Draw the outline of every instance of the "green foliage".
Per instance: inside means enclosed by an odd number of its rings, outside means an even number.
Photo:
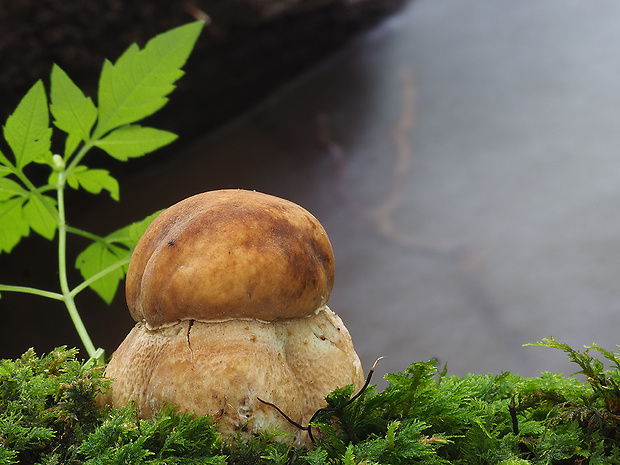
[[[109,387],[109,380],[103,377],[103,366],[87,366],[75,359],[77,351],[60,348],[39,359],[31,349],[16,361],[4,360],[0,362],[0,464],[20,463],[105,464],[145,463],[154,464],[222,464],[226,462],[219,452],[221,442],[214,425],[208,417],[195,417],[185,414],[177,414],[170,410],[161,411],[152,421],[138,419],[135,411],[131,405],[121,410],[98,409],[95,402],[96,395]]]
[[[408,464],[553,465],[620,464],[620,439],[617,432],[617,416],[606,409],[607,400],[597,393],[598,382],[545,372],[540,377],[524,378],[515,374],[450,376],[437,372],[434,361],[413,364],[401,373],[388,374],[389,386],[381,393],[371,385],[352,403],[341,409],[354,393],[350,386],[335,391],[327,397],[328,404],[338,409],[319,414],[312,426],[316,444],[310,449],[293,447],[288,440],[291,436],[278,430],[264,431],[245,442],[239,439],[222,440],[210,418],[175,413],[172,409],[163,409],[151,420],[140,419],[132,405],[122,409],[98,408],[95,402],[97,393],[106,389],[109,381],[102,376],[102,367],[76,361],[76,351],[60,348],[40,358],[31,350],[17,360],[0,360],[0,465],[13,463],[70,464],[272,464],[309,465]],[[563,349],[581,366],[587,360],[596,375],[615,378],[618,368],[613,351],[593,350],[612,363],[612,370],[593,362],[591,347],[580,353],[549,339],[540,344]]]
[[[620,351],[615,352],[604,349],[595,344],[591,346],[585,346],[585,351],[580,352],[573,349],[565,343],[561,343],[552,338],[546,338],[541,342],[529,345],[537,345],[559,349],[565,352],[570,360],[578,365],[581,369],[574,374],[580,374],[584,375],[596,393],[597,398],[600,398],[604,402],[606,411],[615,416],[620,415]],[[592,355],[590,351],[600,353],[610,364],[613,369],[605,369],[604,363]]]
[[[94,242],[78,255],[74,266],[80,270],[84,278],[91,281],[89,286],[98,293],[101,298],[108,303],[112,301],[120,283],[124,278],[127,271],[129,255],[148,226],[160,212],[156,212],[143,220],[120,229]],[[103,275],[94,281],[93,278],[103,271]],[[116,265],[120,262],[124,263],[121,268]]]
[[[140,463],[161,464],[225,464],[225,457],[218,453],[221,446],[219,436],[213,423],[209,417],[197,417],[187,414],[177,414],[170,409],[159,412],[157,416],[151,420],[144,420],[137,418],[135,410],[130,406],[121,410],[110,410],[104,414],[100,426],[89,435],[79,448],[79,454],[83,456],[86,463],[95,464],[136,464]]]
[[[0,252],[10,253],[32,231],[49,240],[57,237],[59,261],[58,266],[60,293],[14,285],[0,285],[0,290],[30,293],[63,301],[90,356],[97,352],[83,325],[75,304],[75,296],[88,286],[109,304],[125,274],[130,255],[137,241],[154,216],[103,237],[68,225],[66,220],[65,189],[83,190],[94,195],[106,191],[115,200],[119,201],[119,184],[107,170],[92,168],[84,164],[85,156],[95,148],[120,161],[143,156],[174,141],[178,137],[170,132],[137,124],[141,120],[157,111],[166,104],[168,96],[183,73],[181,69],[187,61],[204,24],[196,22],[173,29],[150,40],[142,50],[135,44],[131,45],[115,63],[105,60],[100,76],[97,107],[59,66],[54,65],[51,73],[49,101],[43,83],[39,81],[28,91],[4,125],[3,135],[11,155],[0,152]],[[84,279],[83,283],[71,289],[67,280],[66,242],[68,233],[91,240],[93,244],[77,257],[76,264]],[[38,185],[32,180],[33,164],[43,165],[49,173],[46,184]],[[64,149],[55,154],[58,136],[50,125],[50,112],[56,129],[64,133]]]
[[[335,425],[330,415],[320,416],[315,425],[323,434],[317,445],[325,451],[325,455],[332,463],[345,463],[347,454],[365,463],[481,464],[551,464],[606,463],[609,457],[617,456],[620,439],[615,432],[617,417],[598,410],[594,421],[592,408],[605,406],[605,401],[598,397],[592,384],[546,372],[537,378],[526,378],[508,373],[497,375],[468,375],[462,378],[447,376],[437,371],[434,361],[413,364],[402,373],[385,375],[390,385],[380,394],[372,387],[366,390],[358,400],[339,413]],[[329,405],[343,404],[351,394],[350,388],[333,392],[328,399]],[[607,357],[608,352],[598,351]]]
[[[0,362],[0,454],[0,463],[32,463],[57,457],[63,463],[70,463],[77,452],[77,445],[91,433],[96,425],[99,415],[94,403],[95,394],[107,388],[109,381],[103,378],[103,367],[87,369],[75,359],[77,351],[60,348],[39,359],[32,349],[16,360],[4,360]]]

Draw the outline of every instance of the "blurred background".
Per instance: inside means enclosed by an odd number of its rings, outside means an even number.
[[[71,223],[104,234],[196,193],[227,186],[254,189],[290,199],[312,212],[327,229],[336,255],[336,283],[329,304],[348,326],[366,371],[377,357],[384,356],[376,374],[403,370],[411,363],[436,357],[450,374],[514,372],[533,377],[545,370],[569,373],[575,371],[558,351],[522,345],[551,336],[577,347],[595,342],[609,349],[617,348],[620,319],[620,5],[617,1],[523,0],[519,2],[416,0],[345,15],[339,23],[315,23],[308,37],[327,35],[329,28],[347,32],[295,65],[290,73],[278,71],[251,97],[217,119],[220,102],[240,95],[238,89],[221,94],[215,106],[205,102],[219,81],[207,64],[213,50],[193,56],[179,90],[153,124],[183,135],[170,149],[130,165],[108,167],[121,181],[121,203],[98,197],[76,197],[68,208]],[[0,357],[15,357],[31,346],[43,353],[58,345],[81,346],[62,305],[4,293],[0,305],[5,335],[0,343]],[[0,257],[0,282],[54,288],[54,251],[49,242],[34,237],[21,244],[12,255]],[[86,291],[77,300],[94,341],[110,354],[133,326],[120,291],[110,308]],[[252,34],[263,26],[252,25]]]

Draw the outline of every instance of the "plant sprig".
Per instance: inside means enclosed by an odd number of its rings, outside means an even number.
[[[584,346],[585,351],[581,352],[570,347],[568,344],[560,342],[551,337],[536,343],[526,344],[533,346],[542,346],[562,350],[572,362],[576,363],[581,368],[574,374],[581,374],[585,376],[588,383],[592,386],[597,398],[602,399],[606,410],[620,421],[620,351],[614,351],[605,349],[595,344],[591,346]],[[610,365],[613,369],[606,369],[603,362],[591,354],[591,351],[600,354]]]
[[[119,201],[119,183],[107,170],[91,168],[84,163],[85,156],[95,148],[120,161],[141,157],[173,142],[178,137],[170,132],[137,124],[163,107],[166,103],[199,36],[204,23],[197,21],[168,31],[151,39],[142,50],[134,43],[114,63],[105,60],[100,76],[96,106],[58,65],[54,65],[51,73],[49,101],[43,82],[38,80],[22,99],[3,127],[3,135],[9,150],[6,156],[0,149],[0,252],[10,253],[32,231],[49,240],[57,239],[59,283],[59,292],[16,285],[0,285],[0,291],[28,293],[64,302],[89,357],[101,357],[102,351],[95,348],[77,310],[74,297],[88,286],[108,303],[113,299],[119,284],[125,275],[131,253],[141,235],[156,214],[105,236],[100,236],[69,225],[66,213],[65,190],[69,188],[95,194],[105,191],[115,200]],[[92,241],[91,245],[78,255],[75,264],[85,280],[74,288],[69,284],[67,274],[67,239],[69,235],[77,235]],[[35,185],[28,172],[33,164],[46,166],[51,171],[45,185]],[[53,153],[52,138],[54,130],[50,125],[50,112],[55,128],[66,134],[63,154]]]

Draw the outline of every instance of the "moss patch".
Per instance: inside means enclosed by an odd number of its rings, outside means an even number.
[[[620,464],[619,404],[618,387],[620,354],[593,346],[580,353],[550,338],[539,344],[564,350],[587,377],[586,381],[549,372],[533,378],[525,378],[515,374],[448,376],[444,370],[439,372],[434,361],[415,363],[400,373],[385,375],[390,385],[381,393],[371,386],[354,402],[342,410],[320,413],[312,425],[316,444],[311,450],[295,448],[282,441],[283,432],[266,431],[246,442],[222,440],[209,418],[176,413],[171,409],[163,410],[152,420],[140,420],[131,405],[123,409],[97,409],[94,400],[97,393],[109,388],[101,367],[88,367],[76,358],[76,349],[59,348],[39,358],[31,349],[18,359],[0,361],[0,463],[80,464],[84,463],[297,464],[410,464],[487,464],[510,465],[541,464]],[[349,386],[334,392],[327,398],[330,406],[342,405],[354,394]],[[599,355],[612,366],[608,368],[592,354]]]

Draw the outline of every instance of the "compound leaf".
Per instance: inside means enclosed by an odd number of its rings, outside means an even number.
[[[130,158],[139,157],[158,149],[172,142],[177,138],[176,134],[166,131],[148,127],[143,127],[139,125],[128,125],[119,128],[110,133],[102,139],[95,142],[95,145],[105,151],[110,155],[118,160],[125,161]]]
[[[25,203],[25,198],[13,198],[7,201],[0,202],[0,252],[5,252],[9,253],[19,242],[21,238],[29,235],[30,229],[28,222],[25,221],[22,215],[23,204]]]
[[[48,204],[46,206],[40,196],[32,195],[23,208],[23,216],[33,230],[42,236],[49,240],[53,239],[58,224],[54,214],[50,211],[49,206],[55,204],[55,200],[46,196],[42,196]]]
[[[130,253],[126,248],[117,246],[111,243],[105,242],[95,242],[78,255],[75,266],[79,269],[84,279],[86,280],[103,270],[128,257]],[[106,303],[110,304],[115,296],[119,283],[125,276],[127,264],[114,270],[97,280],[91,283],[89,287],[99,295]]]
[[[133,224],[129,225],[126,245],[130,247],[133,250],[144,233],[148,227],[153,221],[163,210],[160,210],[148,216],[144,219],[140,221],[132,223]]]
[[[51,100],[50,109],[53,116],[55,126],[72,136],[73,141],[77,135],[83,141],[89,140],[91,130],[97,119],[97,110],[91,99],[85,96],[82,92],[62,69],[58,66],[54,64],[51,75],[51,92],[50,96]]]
[[[103,190],[107,190],[112,198],[117,201],[119,200],[119,185],[117,180],[111,176],[107,170],[101,169],[90,169],[82,165],[73,169],[66,180],[70,187],[77,190],[81,187],[88,192],[94,194],[98,194]]]
[[[13,171],[9,166],[11,165],[9,161],[4,154],[0,150],[0,177],[3,177],[7,175],[12,173]]]
[[[3,132],[6,140],[13,152],[17,168],[21,170],[29,163],[50,157],[51,137],[52,132],[49,126],[49,117],[46,92],[40,79],[27,93],[18,105],[15,111],[8,118]]]
[[[93,243],[78,255],[75,266],[81,273],[85,281],[105,269],[124,260],[128,260],[138,241],[148,226],[160,212],[160,210],[142,220],[113,232],[98,242]],[[99,295],[108,304],[112,302],[120,282],[124,278],[127,271],[128,263],[126,263],[101,278],[91,283],[89,287]]]
[[[13,180],[4,178],[0,178],[0,201],[4,201],[17,196],[26,197],[30,194],[19,184]]]
[[[183,74],[181,68],[186,62],[203,27],[203,22],[197,21],[168,31],[151,39],[142,51],[135,43],[129,47],[113,65],[108,59],[104,63],[99,83],[98,101],[99,105],[99,120],[93,138],[98,139],[112,129],[140,120],[154,113],[167,103],[167,95],[175,88],[174,84]]]
[[[67,159],[74,153],[82,139],[81,137],[75,134],[68,134],[65,143],[64,158]]]

